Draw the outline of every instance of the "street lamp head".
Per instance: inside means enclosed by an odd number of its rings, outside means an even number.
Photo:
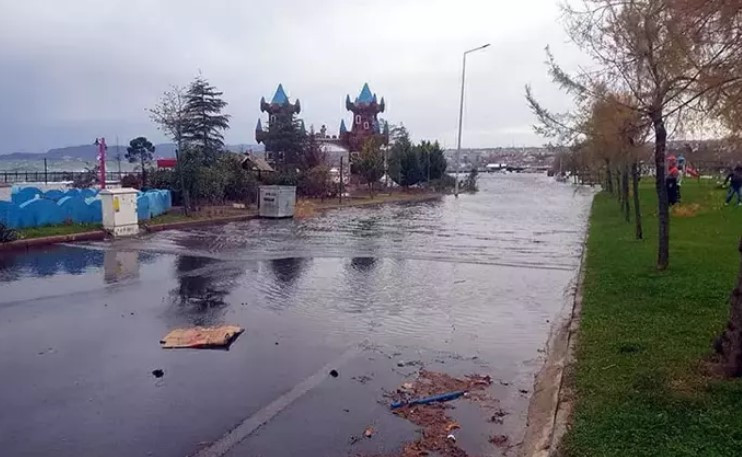
[[[487,44],[471,49],[465,52],[465,54],[466,54],[484,49],[490,46],[490,43],[487,43]]]

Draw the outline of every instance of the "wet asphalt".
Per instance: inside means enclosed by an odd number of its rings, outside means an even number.
[[[258,220],[186,231],[170,231],[134,239],[62,246],[0,256],[0,452],[10,456],[209,456],[376,455],[392,453],[417,436],[415,426],[389,413],[386,393],[414,376],[421,367],[454,375],[489,374],[495,381],[489,392],[506,415],[502,424],[488,423],[492,408],[457,400],[451,415],[462,424],[456,439],[472,455],[502,455],[505,450],[488,443],[489,436],[506,434],[515,445],[522,437],[528,400],[552,322],[568,302],[577,270],[592,191],[555,183],[542,176],[498,175],[482,177],[478,194],[426,203],[336,210],[303,220]],[[174,327],[237,324],[247,329],[228,350],[162,350],[158,340]],[[377,431],[372,438],[359,438],[370,424]]]

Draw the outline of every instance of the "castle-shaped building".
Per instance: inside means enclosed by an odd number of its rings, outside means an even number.
[[[352,129],[348,130],[344,120],[341,121],[340,127],[339,138],[342,144],[351,152],[360,152],[365,142],[371,139],[375,139],[382,145],[387,145],[389,138],[389,129],[387,123],[378,119],[378,114],[385,112],[385,102],[383,97],[378,102],[376,94],[371,92],[368,83],[365,83],[358,97],[352,103],[349,95],[346,95],[345,105],[347,110],[353,112]]]
[[[267,112],[269,116],[268,121],[268,130],[264,129],[261,121],[259,118],[256,127],[255,138],[258,143],[264,143],[265,147],[265,159],[270,165],[282,164],[291,159],[285,156],[288,151],[284,151],[281,145],[280,138],[282,131],[290,130],[295,122],[299,122],[301,129],[305,128],[304,127],[303,121],[295,119],[294,115],[301,113],[301,105],[298,99],[292,104],[285,92],[282,84],[279,84],[273,97],[270,103],[267,103],[264,97],[261,97],[260,106],[261,112]]]
[[[380,145],[387,145],[389,141],[389,128],[386,122],[378,119],[378,114],[385,112],[385,102],[383,96],[379,102],[376,94],[372,93],[366,82],[357,98],[353,101],[346,95],[345,108],[353,113],[350,131],[346,126],[345,120],[341,120],[339,135],[329,137],[324,126],[315,138],[322,143],[339,147],[348,151],[351,161],[354,154],[360,152],[366,142],[373,139]],[[268,112],[268,128],[263,127],[262,120],[258,120],[255,133],[256,142],[265,144],[265,159],[269,164],[279,167],[297,162],[296,157],[290,157],[300,151],[287,151],[286,146],[293,143],[285,137],[296,132],[297,123],[300,131],[305,132],[303,121],[294,117],[302,111],[299,99],[292,103],[280,83],[270,103],[262,97],[260,103],[261,112]]]

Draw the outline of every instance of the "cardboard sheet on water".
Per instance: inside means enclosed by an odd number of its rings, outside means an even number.
[[[180,348],[227,349],[231,344],[245,329],[238,326],[227,325],[218,327],[199,327],[171,330],[160,342],[163,348]]]

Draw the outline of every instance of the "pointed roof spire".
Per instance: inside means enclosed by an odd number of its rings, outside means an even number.
[[[271,101],[271,104],[277,104],[281,105],[290,103],[289,102],[288,97],[285,92],[283,88],[282,84],[279,84],[275,93]]]
[[[300,119],[299,121],[300,125],[300,129],[302,133],[306,133],[306,129],[305,126],[304,121]]]
[[[374,96],[370,90],[368,83],[364,83],[363,87],[356,101],[358,103],[371,104],[374,100]]]
[[[342,135],[342,133],[347,133],[347,128],[345,124],[344,119],[340,121],[342,122],[341,123],[340,126],[339,131]]]
[[[263,130],[261,121],[262,120],[258,119],[256,127],[256,131],[261,131]]]

